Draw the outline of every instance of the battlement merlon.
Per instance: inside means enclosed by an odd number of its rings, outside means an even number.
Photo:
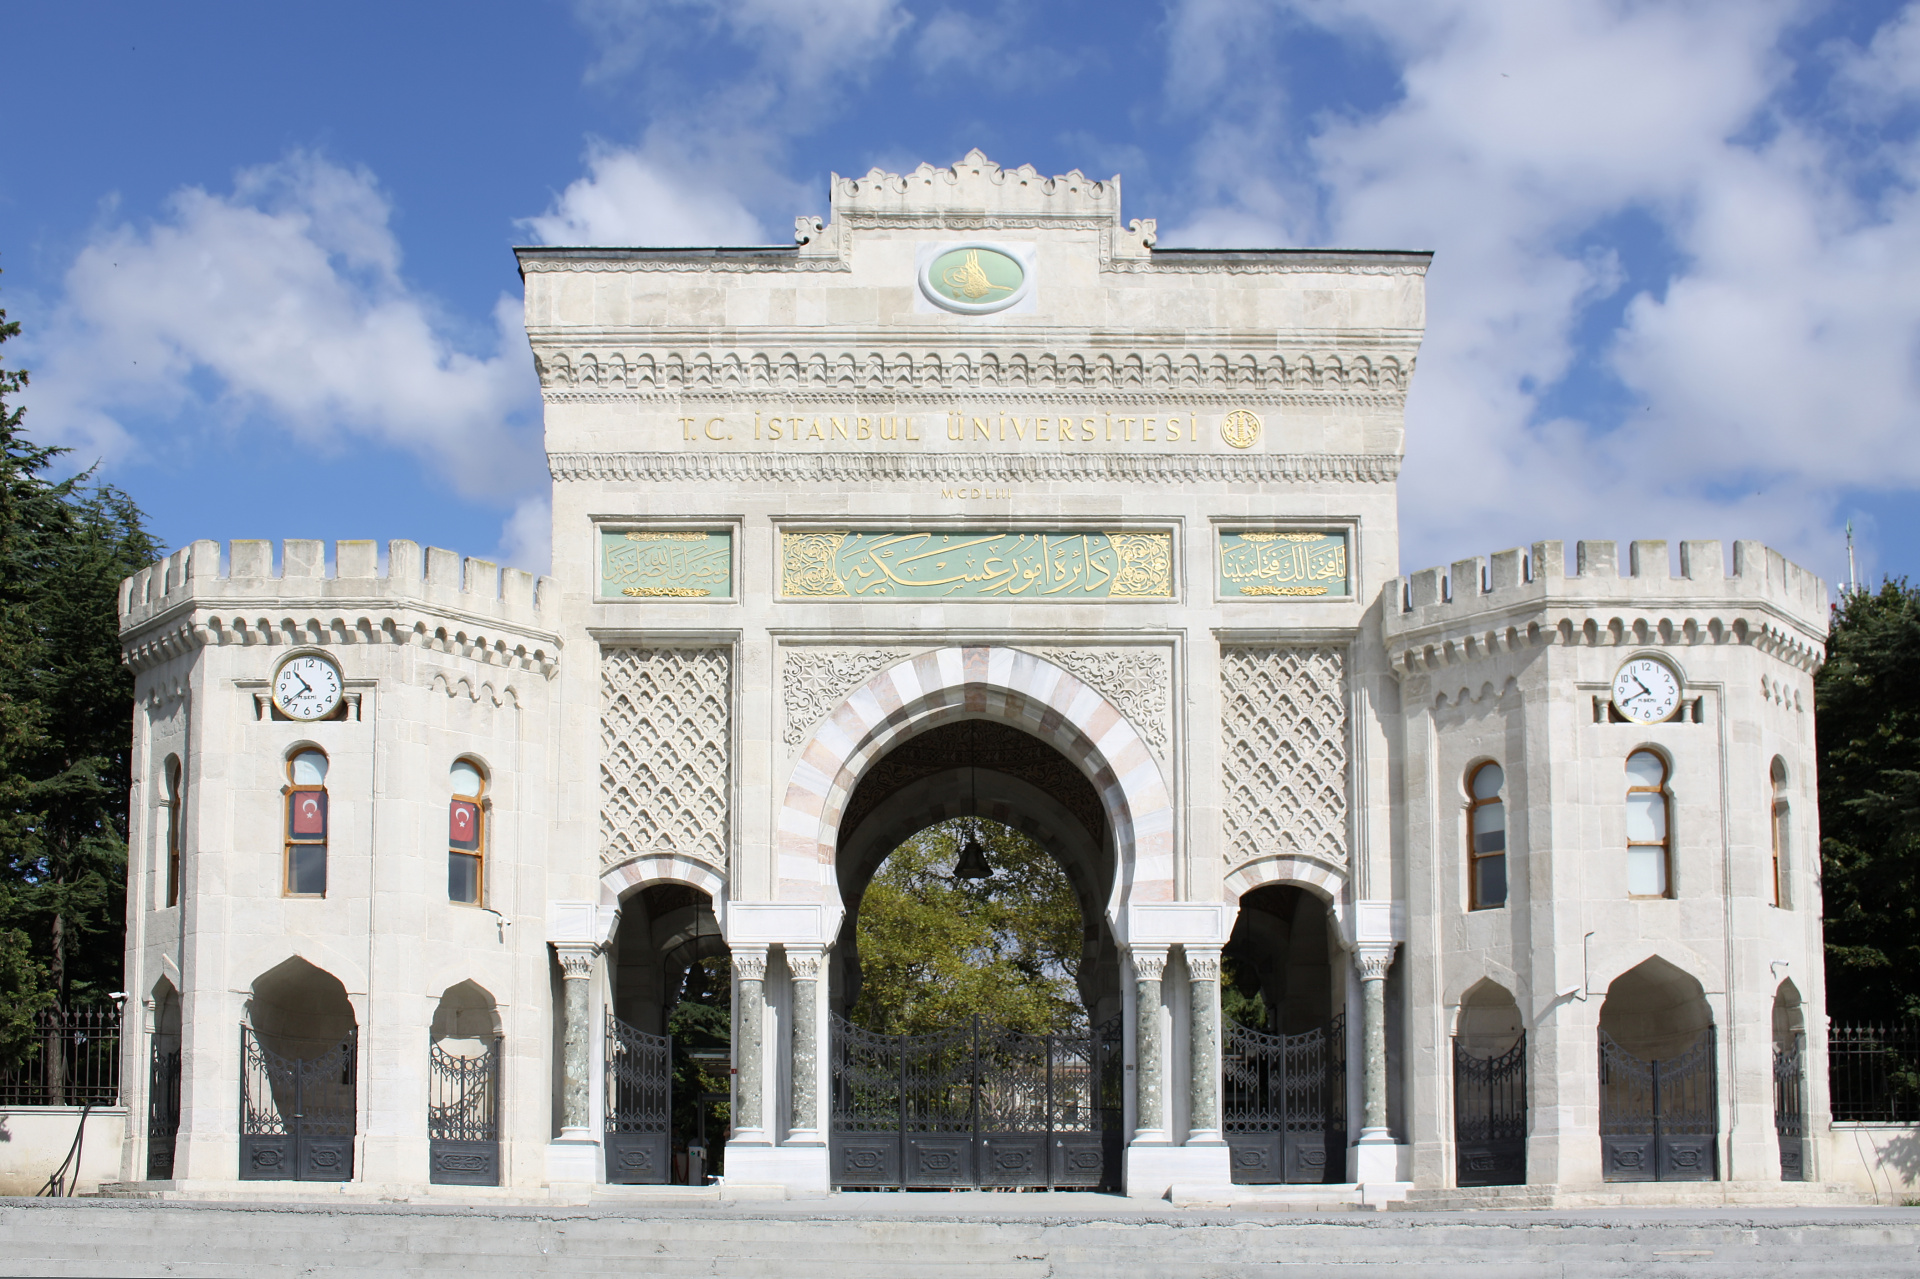
[[[122,581],[119,596],[120,634],[129,661],[178,646],[160,638],[185,629],[218,643],[404,642],[408,636],[360,636],[358,631],[384,626],[372,614],[399,610],[411,615],[404,628],[424,639],[448,642],[491,661],[550,671],[558,655],[556,587],[552,579],[402,539],[388,542],[388,573],[379,575],[377,544],[371,540],[336,541],[333,576],[328,576],[325,541],[289,539],[281,543],[281,573],[273,573],[273,542],[238,539],[230,544],[227,573],[221,574],[221,543],[199,540]],[[341,627],[357,634],[334,636]]]
[[[1382,587],[1383,639],[1397,673],[1452,660],[1491,647],[1561,642],[1570,630],[1573,642],[1629,644],[1751,643],[1770,650],[1793,665],[1810,671],[1822,664],[1830,617],[1826,582],[1757,541],[1734,541],[1732,574],[1727,574],[1720,540],[1681,541],[1679,577],[1670,574],[1666,540],[1632,541],[1624,573],[1614,541],[1579,541],[1570,565],[1561,540],[1459,561],[1390,580]]]

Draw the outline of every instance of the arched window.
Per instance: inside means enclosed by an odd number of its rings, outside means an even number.
[[[1662,756],[1651,750],[1639,750],[1627,757],[1626,768],[1628,779],[1626,825],[1628,852],[1627,876],[1629,896],[1645,898],[1671,896],[1669,797],[1667,793],[1668,765]]]
[[[1771,861],[1773,905],[1784,908],[1788,906],[1787,881],[1789,842],[1789,805],[1787,797],[1787,771],[1783,759],[1776,755],[1770,767],[1771,801],[1770,819],[1772,855]]]
[[[1485,762],[1475,768],[1469,777],[1470,909],[1485,909],[1504,906],[1507,897],[1506,840],[1506,818],[1503,797],[1504,773],[1499,763]]]
[[[181,884],[182,866],[182,830],[183,816],[181,786],[182,769],[179,757],[169,755],[164,766],[164,779],[166,791],[166,873],[164,905],[170,907],[178,904]]]
[[[327,872],[328,794],[325,785],[328,768],[328,757],[320,750],[308,748],[294,752],[287,761],[289,785],[286,792],[285,855],[285,894],[292,896],[325,896]]]
[[[485,807],[483,801],[486,778],[476,761],[463,758],[454,763],[450,771],[452,797],[450,801],[448,837],[449,842],[448,891],[450,901],[478,905],[482,902],[485,847]]]

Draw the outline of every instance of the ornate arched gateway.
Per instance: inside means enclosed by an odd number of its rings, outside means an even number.
[[[320,1171],[392,1187],[467,1177],[517,1189],[701,1177],[723,1158],[727,1182],[828,1190],[841,1176],[832,1020],[858,980],[853,921],[872,868],[906,833],[939,818],[977,810],[1029,832],[1067,868],[1087,927],[1078,980],[1093,1024],[1118,1023],[1099,1087],[1074,1101],[1118,1121],[1041,1127],[1134,1196],[1317,1179],[1348,1200],[1497,1179],[1596,1187],[1636,1157],[1715,1177],[1824,1177],[1826,1111],[1810,683],[1825,637],[1825,586],[1758,543],[1666,542],[1546,542],[1401,576],[1396,490],[1428,259],[1424,253],[1160,248],[1152,221],[1122,218],[1119,182],[1001,168],[975,151],[953,167],[832,179],[829,216],[798,218],[792,244],[741,248],[531,248],[518,251],[553,488],[550,579],[406,542],[195,542],[123,584],[121,634],[136,686],[126,989],[152,993],[146,1030],[123,1035],[128,1177],[150,1167],[198,1182]],[[328,1133],[284,1132],[263,1101],[282,1092],[241,1049],[287,1032],[247,990],[289,960],[291,938],[352,1013],[298,1053],[340,1117]],[[1685,1132],[1642,1131],[1626,1077],[1694,1051],[1704,1085]],[[1046,1165],[1062,1148],[1018,1117],[942,1157]],[[1684,986],[1688,1044],[1635,1040]],[[675,1007],[703,1000],[700,1043],[675,1034]],[[899,1183],[912,1184],[907,1124],[891,1132]],[[1775,1129],[1749,1121],[1779,1081]]]

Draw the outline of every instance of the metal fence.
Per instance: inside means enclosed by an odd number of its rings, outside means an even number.
[[[119,1048],[122,1018],[119,1006],[43,1010],[38,1016],[34,1038],[12,1065],[0,1066],[0,1106],[70,1105],[111,1106],[117,1104],[119,1092]]]
[[[1829,1037],[1829,1089],[1832,1119],[1836,1122],[1885,1123],[1920,1123],[1920,1021],[1832,1025]]]

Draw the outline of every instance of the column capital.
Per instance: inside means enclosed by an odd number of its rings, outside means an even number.
[[[1183,946],[1183,952],[1191,981],[1218,981],[1220,977],[1220,967],[1223,949],[1218,946]]]
[[[1162,981],[1170,950],[1165,947],[1130,947],[1129,957],[1134,968],[1137,980]]]
[[[790,946],[783,947],[787,965],[791,978],[798,981],[815,981],[819,978],[825,954],[824,947]]]
[[[581,980],[591,976],[593,963],[601,949],[597,943],[589,941],[555,941],[550,943],[560,964],[564,978],[570,980]]]
[[[1355,960],[1362,982],[1384,980],[1393,961],[1398,944],[1391,942],[1369,942],[1358,945],[1355,949]]]
[[[735,976],[742,981],[765,981],[768,952],[766,947],[738,947],[731,950],[731,962]]]

